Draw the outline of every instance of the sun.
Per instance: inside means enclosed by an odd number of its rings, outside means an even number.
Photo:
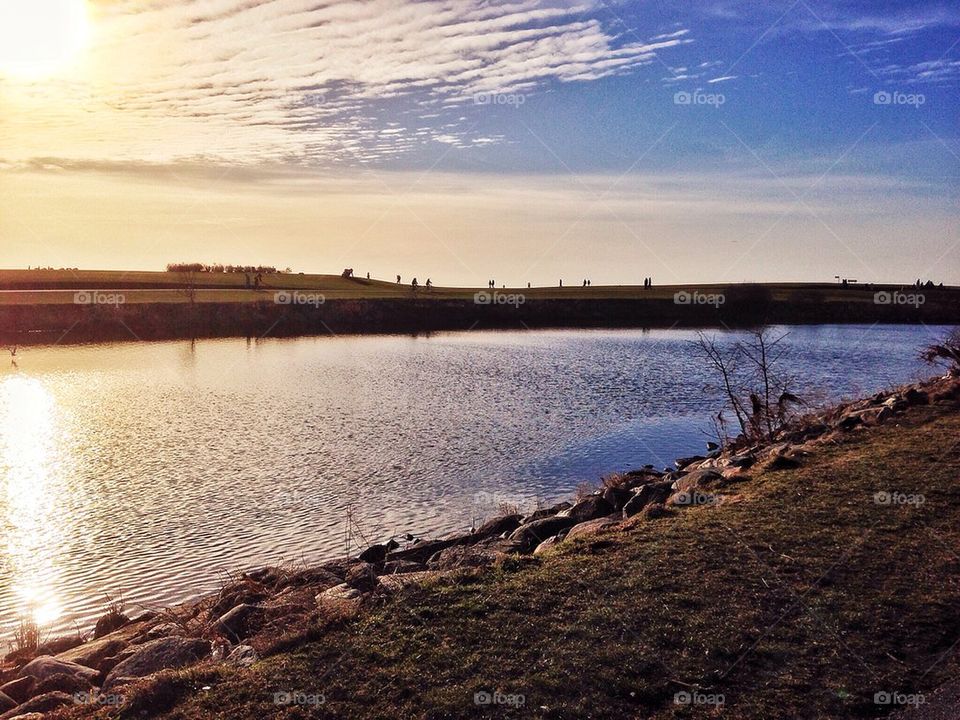
[[[33,80],[51,76],[68,68],[88,42],[90,29],[87,13],[86,0],[0,0],[0,76]]]

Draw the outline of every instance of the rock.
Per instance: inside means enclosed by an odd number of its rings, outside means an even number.
[[[690,456],[692,457],[679,458],[674,461],[674,464],[678,470],[683,469],[692,464],[698,462],[705,460],[705,456],[700,455]]]
[[[256,651],[252,646],[246,645],[238,645],[230,652],[225,661],[228,664],[240,667],[248,667],[254,664],[259,659]]]
[[[18,704],[24,702],[35,693],[33,691],[36,686],[37,680],[29,675],[12,681],[0,686],[0,693],[10,697]]]
[[[616,510],[621,510],[633,495],[630,490],[622,486],[616,487],[608,487],[603,490],[602,497]]]
[[[14,717],[22,719],[22,715],[27,715],[33,713],[38,713],[43,714],[59,708],[74,704],[74,698],[66,693],[62,692],[50,692],[35,697],[15,708],[6,712],[0,716],[0,720],[7,720]]]
[[[424,563],[436,553],[449,547],[470,542],[471,535],[458,535],[449,538],[417,542],[406,548],[390,552],[387,556],[387,560],[403,560]]]
[[[41,682],[57,674],[75,675],[86,678],[92,682],[98,675],[98,671],[86,666],[48,656],[41,656],[36,658],[22,668],[18,673],[18,677],[30,676]]]
[[[369,547],[358,556],[358,559],[364,562],[374,564],[380,564],[384,562],[389,552],[400,546],[395,540],[392,539],[384,544],[376,544]]]
[[[863,424],[864,420],[863,416],[858,413],[850,413],[842,416],[837,423],[837,427],[843,430],[850,430],[859,425]]]
[[[750,468],[756,461],[756,456],[751,452],[744,452],[731,456],[729,459],[729,465],[740,468]]]
[[[344,583],[325,590],[316,596],[316,601],[318,605],[322,606],[330,602],[358,601],[363,595],[359,590],[350,587]]]
[[[580,500],[572,507],[558,514],[561,516],[570,518],[576,523],[580,523],[606,516],[615,511],[615,507],[600,495],[590,495]]]
[[[250,635],[250,627],[256,616],[263,614],[263,610],[259,605],[240,604],[221,616],[217,621],[218,626],[226,636],[239,640]]]
[[[776,454],[763,464],[763,470],[773,471],[790,469],[794,469],[801,466],[801,462],[794,455],[782,454]]]
[[[57,659],[75,663],[85,666],[102,670],[101,664],[107,658],[116,655],[130,644],[135,636],[145,628],[145,622],[136,622],[125,626],[114,632],[57,655]]]
[[[522,524],[526,524],[551,517],[555,516],[560,512],[568,509],[573,506],[568,502],[562,502],[548,508],[538,509],[523,519]]]
[[[0,713],[4,713],[7,711],[17,707],[20,703],[4,693],[0,691]]]
[[[346,571],[346,566],[341,570],[334,571],[332,563],[321,567],[309,568],[289,573],[278,579],[274,586],[278,590],[283,590],[290,587],[301,587],[308,586],[314,588],[327,588],[332,587],[343,582]]]
[[[481,525],[473,534],[474,538],[479,539],[484,539],[494,537],[513,532],[521,524],[522,516],[518,514],[511,514],[492,519]]]
[[[509,539],[517,542],[521,552],[528,552],[532,550],[544,540],[576,524],[573,518],[561,516],[554,516],[535,521],[522,525],[510,535]]]
[[[578,524],[572,527],[567,533],[564,540],[569,540],[578,537],[582,537],[594,534],[604,529],[617,524],[615,520],[609,517],[602,517]]]
[[[929,396],[926,392],[913,387],[906,390],[903,394],[904,401],[911,405],[924,405],[929,404]]]
[[[709,441],[706,443],[707,451],[712,452],[716,451],[720,449],[720,445],[713,441]]]
[[[216,602],[210,609],[210,615],[217,618],[236,606],[243,604],[253,605],[261,602],[270,596],[265,586],[247,575],[239,580],[222,587]],[[278,575],[273,584],[279,579]]]
[[[538,544],[533,553],[534,556],[540,556],[544,554],[552,548],[560,543],[559,536],[553,536]]]
[[[350,587],[363,592],[368,592],[374,589],[377,585],[377,576],[374,567],[368,563],[358,563],[350,568],[346,574],[345,583]]]
[[[201,639],[177,637],[168,637],[152,641],[138,647],[132,655],[119,663],[109,672],[103,685],[103,692],[107,692],[118,678],[143,677],[165,669],[177,669],[193,664],[209,654],[211,650],[211,642]]]
[[[699,469],[681,477],[674,482],[672,486],[673,491],[682,492],[714,486],[723,482],[723,478],[721,474],[715,470],[711,469]]]
[[[444,576],[448,573],[444,571],[429,570],[415,573],[408,573],[400,575],[381,576],[379,579],[381,588],[391,593],[396,592],[408,586],[420,584],[427,581]]]
[[[71,649],[83,644],[83,638],[77,633],[73,633],[68,635],[58,637],[48,641],[38,648],[37,655],[55,655]]]
[[[670,495],[673,482],[669,480],[662,481],[642,486],[627,503],[623,509],[623,514],[624,518],[628,518],[641,512],[645,506],[651,503],[661,503],[667,499]]]
[[[645,507],[642,514],[644,518],[654,520],[669,515],[669,512],[662,503],[654,503]]]
[[[383,567],[383,574],[389,575],[392,574],[401,574],[426,570],[422,563],[402,560],[387,561]]]
[[[40,695],[52,692],[63,692],[72,695],[78,693],[86,692],[93,688],[93,684],[90,680],[78,675],[71,675],[60,673],[47,678],[38,684],[32,694],[35,695]]]
[[[94,639],[98,639],[128,624],[131,620],[124,613],[109,611],[99,618],[95,626],[94,635]]]

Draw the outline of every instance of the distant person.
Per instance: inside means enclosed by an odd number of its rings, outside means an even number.
[[[531,288],[531,284],[529,281],[527,284],[527,288],[529,289]]]
[[[398,274],[396,277],[396,282],[397,284],[401,284],[401,275]]]
[[[425,285],[428,290],[432,287],[432,282],[430,278],[429,277],[426,281]]]
[[[592,284],[592,281],[588,279],[587,281],[587,285],[589,288]]]
[[[367,272],[366,275],[366,279],[369,280],[371,279],[370,272]]]
[[[561,278],[559,282],[559,287],[562,288],[563,286],[563,281]]]
[[[417,292],[416,291],[418,287],[418,281],[416,277],[414,277],[412,281],[411,285],[413,292]]]
[[[585,278],[582,282],[582,287],[587,287],[587,281]]]

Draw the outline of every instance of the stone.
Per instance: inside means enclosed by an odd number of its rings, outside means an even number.
[[[554,516],[560,512],[568,509],[572,506],[571,503],[563,501],[548,508],[542,508],[535,511],[527,516],[523,518],[523,525]]]
[[[573,518],[561,516],[554,516],[535,521],[522,525],[510,535],[509,539],[517,542],[521,552],[527,552],[531,551],[544,540],[576,524]]]
[[[350,568],[346,574],[345,583],[350,587],[362,592],[368,592],[374,589],[377,585],[377,575],[373,566],[368,563],[358,563]]]
[[[350,587],[345,583],[327,589],[316,596],[316,600],[317,604],[322,606],[328,602],[332,602],[355,601],[360,599],[362,594],[359,590]]]
[[[383,575],[400,574],[421,571],[426,569],[422,563],[402,560],[387,561],[383,567]]]
[[[72,695],[78,693],[86,692],[93,688],[93,684],[90,680],[78,675],[71,675],[59,673],[45,679],[38,684],[32,694],[35,695],[40,695],[52,692],[63,692]]]
[[[723,479],[722,474],[712,469],[700,469],[687,474],[679,478],[673,483],[672,488],[674,491],[681,492],[706,488],[722,483]]]
[[[621,510],[634,494],[627,488],[621,486],[619,487],[608,487],[603,490],[602,497],[616,510]]]
[[[164,669],[178,669],[193,664],[211,653],[211,642],[202,639],[177,637],[168,637],[151,641],[137,648],[133,654],[119,663],[108,673],[102,689],[107,693],[117,678],[144,677]]]
[[[395,540],[392,539],[386,543],[371,545],[358,556],[358,559],[364,562],[374,564],[382,564],[385,560],[389,552],[400,546]]]
[[[37,679],[27,676],[8,682],[0,687],[0,693],[10,697],[18,704],[24,702],[32,696],[37,683]]]
[[[624,517],[628,518],[641,512],[646,505],[656,502],[663,502],[670,495],[673,482],[669,480],[659,482],[641,486],[624,507],[622,512]]]
[[[583,537],[594,534],[609,527],[617,524],[615,520],[609,517],[602,517],[578,524],[572,527],[567,533],[564,539],[568,540],[579,537]]]
[[[688,466],[706,459],[705,456],[699,455],[689,457],[679,458],[674,461],[674,464],[678,470],[684,469]]]
[[[21,716],[33,713],[38,713],[42,714],[50,712],[56,709],[74,704],[74,700],[73,696],[63,692],[50,692],[32,698],[19,706],[0,715],[0,720],[7,720],[10,718],[22,718]]]
[[[92,682],[99,675],[98,671],[92,668],[50,656],[39,656],[19,670],[18,677],[30,676],[41,682],[57,674],[75,675],[84,677]]]
[[[511,533],[521,524],[522,516],[518,514],[511,514],[489,520],[474,531],[473,535],[475,539],[483,539],[500,536],[506,533]]]
[[[254,664],[259,659],[256,651],[251,645],[238,645],[230,652],[224,661],[228,664],[240,667],[248,667]]]
[[[558,514],[561,516],[570,518],[576,523],[580,523],[599,518],[610,514],[615,511],[615,507],[600,495],[590,495],[580,500],[572,507]]]
[[[553,536],[538,544],[533,553],[534,556],[540,556],[544,554],[552,548],[560,543],[559,536]]]
[[[116,630],[121,628],[130,622],[130,618],[121,612],[117,612],[109,611],[99,618],[95,626],[94,635],[94,639],[98,639]]]
[[[260,606],[248,604],[240,604],[221,616],[217,621],[218,626],[227,636],[238,640],[247,637],[249,633],[250,626],[256,615],[262,615],[263,610]]]
[[[645,519],[657,519],[669,515],[669,512],[662,503],[654,503],[644,507],[642,514]]]
[[[929,403],[929,396],[926,392],[913,387],[906,390],[903,394],[903,398],[909,405],[925,405]]]
[[[460,535],[449,538],[416,542],[408,547],[393,551],[387,555],[387,560],[404,560],[423,563],[427,562],[435,553],[458,544],[463,544],[470,541],[471,535]]]
[[[49,640],[39,647],[36,655],[57,655],[62,652],[75,648],[83,643],[83,638],[76,632],[71,634],[62,636]]]
[[[0,691],[0,714],[19,706],[20,703],[4,693]]]
[[[101,664],[107,658],[115,655],[128,646],[136,635],[145,628],[145,622],[136,622],[128,625],[114,632],[57,655],[58,659],[102,670]]]

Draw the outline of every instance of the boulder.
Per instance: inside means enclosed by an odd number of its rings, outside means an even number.
[[[521,552],[529,552],[546,539],[576,524],[573,518],[561,516],[554,516],[538,520],[522,525],[510,535],[509,539],[516,542]]]
[[[263,610],[259,605],[240,604],[219,617],[217,621],[217,627],[227,636],[239,640],[246,637],[250,634],[250,628],[257,616],[262,616]]]
[[[37,680],[29,675],[9,682],[0,687],[0,694],[8,696],[14,700],[18,704],[24,702],[35,693],[33,691],[36,686]]]
[[[384,562],[389,552],[400,546],[395,540],[391,539],[387,543],[371,545],[358,556],[358,559],[364,562],[374,564],[380,564]]]
[[[216,602],[210,609],[211,616],[217,617],[237,606],[243,604],[256,604],[268,598],[269,594],[265,586],[249,576],[246,576],[223,587],[220,592]]]
[[[256,651],[252,646],[246,645],[238,645],[230,652],[224,661],[228,664],[240,667],[248,667],[254,664],[259,659]]]
[[[917,388],[911,387],[906,390],[903,394],[904,401],[911,405],[924,405],[929,404],[929,397],[928,393]]]
[[[37,655],[58,655],[58,654],[76,647],[80,645],[84,642],[83,638],[77,633],[61,636],[47,641],[38,648]]]
[[[390,575],[391,574],[402,574],[412,572],[422,571],[426,569],[423,563],[419,563],[405,560],[395,560],[384,563],[382,574]]]
[[[63,692],[50,692],[32,698],[19,706],[0,715],[0,720],[8,720],[15,717],[21,718],[21,716],[33,713],[38,713],[42,714],[50,712],[56,709],[74,704],[74,700],[73,696]]]
[[[548,508],[542,508],[535,511],[527,516],[523,518],[523,525],[554,516],[560,512],[568,509],[571,507],[571,503],[563,501]]]
[[[607,502],[617,510],[621,510],[633,495],[630,490],[621,486],[616,487],[608,487],[604,489],[602,496]]]
[[[194,663],[211,653],[211,645],[209,641],[195,638],[165,637],[139,646],[133,654],[119,663],[109,672],[103,685],[104,692],[108,692],[112,685],[120,678],[132,678],[143,677],[165,669],[178,669]]]
[[[63,660],[50,656],[40,656],[31,661],[19,671],[18,677],[32,677],[41,682],[55,675],[61,674],[74,675],[86,678],[92,682],[99,674],[97,670],[80,664]]]
[[[661,503],[669,497],[673,483],[671,480],[666,480],[641,486],[634,495],[623,508],[623,515],[626,519],[642,511],[646,505],[657,502]]]
[[[678,470],[686,468],[686,467],[695,463],[700,462],[706,459],[705,456],[699,455],[689,457],[679,458],[674,461],[675,465]]]
[[[534,556],[540,556],[544,554],[552,548],[558,545],[560,541],[559,536],[553,536],[538,544],[533,553]]]
[[[134,622],[114,632],[57,655],[57,659],[75,663],[103,671],[101,664],[106,658],[116,655],[130,644],[133,640],[145,627],[146,622]]]
[[[368,592],[374,589],[377,585],[377,576],[374,566],[368,563],[358,563],[350,568],[346,574],[345,583],[348,586],[362,592]]]
[[[604,529],[617,524],[615,519],[608,517],[602,517],[578,524],[572,527],[567,533],[564,539],[568,540],[579,537],[582,537],[594,534]]]
[[[98,639],[121,628],[129,623],[131,619],[123,613],[110,611],[99,618],[96,623],[94,633],[94,639]]]
[[[329,603],[335,603],[357,601],[363,596],[359,590],[349,587],[346,582],[323,591],[315,597],[318,606],[323,606]]]
[[[4,693],[0,691],[0,714],[19,706],[20,703]]]
[[[673,483],[672,488],[674,491],[681,492],[706,488],[723,483],[723,476],[715,470],[711,469],[700,469],[687,474],[679,478]]]
[[[500,536],[506,533],[511,533],[521,524],[522,516],[518,514],[511,514],[489,520],[474,531],[473,536],[476,539],[483,539]]]
[[[644,518],[652,520],[667,516],[671,513],[669,512],[662,503],[653,503],[644,507],[642,514]]]
[[[562,512],[558,515],[570,518],[576,523],[580,523],[606,516],[614,512],[616,508],[609,502],[600,495],[590,495],[580,500],[572,507]]]
[[[390,552],[387,556],[387,561],[402,560],[424,563],[436,553],[454,545],[463,544],[470,541],[471,535],[457,535],[449,538],[416,542],[408,547]]]
[[[35,695],[40,695],[52,692],[63,692],[71,695],[86,692],[93,688],[93,684],[90,680],[78,675],[71,675],[59,673],[45,679],[38,684],[32,694]]]

